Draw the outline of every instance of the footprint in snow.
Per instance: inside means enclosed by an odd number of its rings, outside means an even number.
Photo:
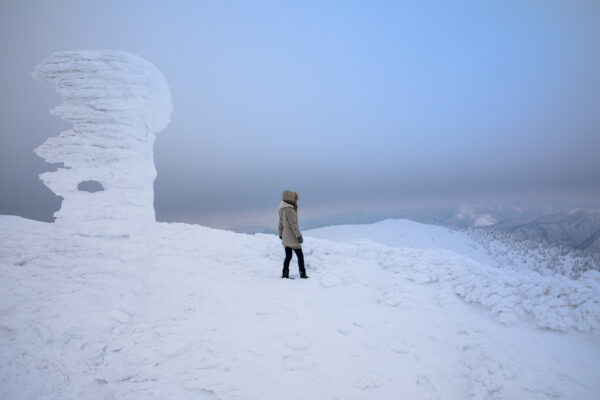
[[[129,322],[130,318],[130,316],[126,313],[118,310],[114,310],[111,314],[111,317],[121,323],[125,323]]]
[[[421,388],[426,394],[428,399],[429,399],[433,400],[438,398],[437,394],[437,390],[435,386],[426,375],[419,375],[416,380],[416,382],[417,386]]]
[[[396,353],[401,354],[408,354],[409,352],[409,346],[404,343],[396,341],[391,341],[388,345],[390,349]]]
[[[355,386],[360,389],[363,390],[369,390],[376,389],[380,387],[382,382],[380,382],[380,380],[373,377],[365,377],[363,378],[362,378],[357,382]]]

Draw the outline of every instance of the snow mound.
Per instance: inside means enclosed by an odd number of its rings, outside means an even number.
[[[73,128],[49,139],[35,150],[37,154],[50,163],[63,163],[64,167],[54,172],[47,172],[40,175],[46,185],[64,199],[61,208],[55,215],[57,224],[87,234],[122,234],[138,224],[155,221],[153,184],[156,174],[153,158],[153,145],[156,133],[168,126],[172,107],[169,87],[163,74],[152,64],[139,56],[121,51],[97,50],[79,50],[54,53],[35,69],[33,76],[40,81],[53,83],[65,102],[50,112],[73,124]],[[121,231],[117,232],[112,224],[114,220],[129,221],[131,225],[120,224]]]
[[[471,239],[463,233],[411,221],[389,219],[374,224],[333,226],[306,231],[304,236],[335,240],[337,244],[353,244],[357,256],[364,257],[375,252],[378,263],[393,272],[394,279],[407,279],[419,284],[438,283],[443,288],[448,288],[467,302],[483,306],[495,315],[502,323],[510,324],[520,321],[533,321],[537,326],[558,331],[577,330],[583,332],[594,332],[600,328],[600,274],[595,271],[587,271],[577,280],[572,280],[562,275],[542,275],[532,270],[489,265],[486,261],[492,259],[475,246]],[[391,288],[385,290],[386,302],[393,304],[401,303],[403,295]]]
[[[584,332],[597,332],[600,327],[600,274],[595,271],[586,271],[578,281],[571,280],[561,275],[543,276],[534,271],[525,270],[501,269],[478,263],[443,249],[426,250],[399,249],[396,254],[389,254],[381,263],[391,269],[397,274],[418,284],[427,284],[438,282],[443,286],[449,286],[456,294],[467,302],[485,307],[503,323],[508,324],[532,320],[538,327],[566,332],[572,329]]]

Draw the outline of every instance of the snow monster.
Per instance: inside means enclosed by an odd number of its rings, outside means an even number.
[[[33,76],[40,81],[53,83],[65,102],[50,111],[72,124],[72,128],[49,139],[35,150],[46,162],[62,164],[56,171],[41,173],[40,178],[52,191],[63,198],[61,209],[55,213],[56,225],[83,234],[97,236],[118,236],[147,223],[155,223],[153,183],[156,177],[153,155],[154,136],[168,125],[172,108],[170,92],[166,78],[154,65],[139,56],[121,51],[99,50],[75,50],[55,53],[36,67]]]

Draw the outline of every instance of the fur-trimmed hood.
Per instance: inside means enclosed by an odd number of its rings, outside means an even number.
[[[285,202],[286,201],[281,201],[279,206],[279,210],[280,209],[287,207],[293,208],[293,205]]]
[[[299,196],[297,192],[292,191],[288,190],[284,190],[282,193],[282,201],[292,204],[297,204],[295,203],[299,200]]]

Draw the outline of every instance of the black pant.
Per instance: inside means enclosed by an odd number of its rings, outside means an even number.
[[[301,248],[299,249],[293,249],[296,255],[298,260],[299,270],[301,275],[305,274],[305,270],[303,253]],[[292,258],[292,248],[286,247],[285,248],[285,256],[283,270],[285,271],[289,271],[289,265]]]

